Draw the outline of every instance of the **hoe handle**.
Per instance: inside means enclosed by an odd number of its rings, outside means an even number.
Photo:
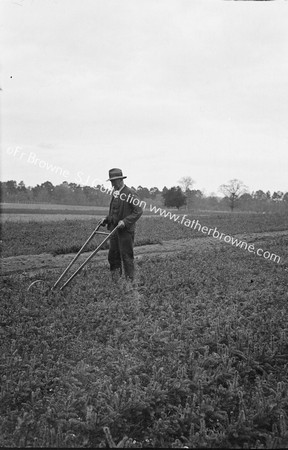
[[[119,226],[118,224],[106,237],[91,254],[82,264],[70,277],[64,284],[60,289],[61,290],[63,290],[72,280],[82,269],[93,257],[100,249],[107,240],[111,238],[114,233],[115,233]]]
[[[78,258],[83,251],[86,246],[92,239],[95,235],[100,227],[102,222],[102,220],[100,220],[97,224],[96,228],[95,229],[86,241],[78,252],[58,279],[55,283],[51,289],[51,290],[55,289],[67,272]]]

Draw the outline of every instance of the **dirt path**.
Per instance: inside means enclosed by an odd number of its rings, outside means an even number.
[[[16,273],[33,275],[39,272],[53,270],[57,269],[62,270],[66,267],[73,258],[74,254],[69,254],[53,256],[47,252],[39,255],[22,255],[13,257],[1,258],[1,275],[8,275]],[[197,252],[210,249],[216,246],[223,245],[231,245],[212,237],[204,236],[198,238],[178,240],[173,240],[165,241],[161,244],[154,244],[135,247],[135,255],[136,261],[144,256],[165,256],[186,250],[191,250],[191,252]],[[256,243],[254,247],[265,249],[265,240],[279,237],[288,236],[288,230],[286,231],[269,232],[244,234],[232,236],[248,243]],[[93,262],[99,262],[99,264],[107,264],[107,258],[108,250],[102,250],[94,257]],[[77,267],[89,256],[91,252],[87,252],[80,256],[77,262]]]

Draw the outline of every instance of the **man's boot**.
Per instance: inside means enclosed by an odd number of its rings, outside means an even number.
[[[135,288],[133,281],[129,278],[127,278],[126,281],[126,286],[125,293],[127,293],[128,294],[133,292]]]
[[[120,269],[111,270],[111,277],[114,284],[119,284],[119,283],[121,279],[121,269],[119,268]]]
[[[138,291],[138,284],[136,280],[128,277],[126,279],[126,286],[125,293],[129,294],[133,294],[136,298],[137,297],[140,295]]]

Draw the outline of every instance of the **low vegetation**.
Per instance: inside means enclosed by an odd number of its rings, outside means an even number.
[[[26,287],[34,278],[8,277],[3,278],[0,331],[1,335],[1,360],[0,445],[8,447],[97,447],[114,446],[139,447],[288,448],[288,385],[287,376],[288,362],[287,275],[280,266],[226,246],[198,254],[182,253],[173,258],[148,258],[140,260],[138,266],[139,299],[127,296],[110,284],[108,270],[93,263],[62,293],[28,293]],[[279,252],[285,242],[280,240],[277,247],[273,241],[270,248]],[[54,277],[51,273],[45,280],[51,283]]]
[[[287,282],[288,248],[286,235],[265,237],[265,249],[281,256],[281,265],[225,244],[176,254],[172,257],[143,257],[137,261],[138,294],[128,294],[111,283],[109,269],[93,260],[63,292],[27,290],[28,285],[40,276],[27,273],[1,277],[0,333],[1,337],[0,360],[0,447],[68,447],[99,448],[103,447],[200,448],[288,448],[288,297]],[[4,228],[4,255],[49,251],[65,251],[66,246],[81,246],[95,225],[93,221],[65,221],[60,224],[51,223],[13,224]],[[246,217],[217,215],[200,218],[201,225],[216,227],[224,233],[234,234],[287,229],[284,217],[252,215]],[[138,243],[206,236],[163,217],[140,219],[137,236]],[[56,270],[41,275],[50,287],[60,275]]]
[[[67,220],[56,222],[7,222],[2,224],[2,253],[4,257],[20,255],[39,254],[43,253],[60,254],[77,252],[95,228],[98,219],[93,220]],[[231,215],[219,214],[207,214],[207,216],[189,216],[191,220],[198,218],[200,224],[209,228],[217,227],[219,231],[232,236],[246,233],[284,230],[288,228],[288,220],[287,215],[273,214],[235,214]],[[180,224],[166,217],[143,217],[138,221],[135,245],[144,245],[158,243],[164,240],[177,239],[192,239],[196,237],[207,237],[203,233]],[[97,236],[87,248],[87,250],[93,250],[100,241]]]

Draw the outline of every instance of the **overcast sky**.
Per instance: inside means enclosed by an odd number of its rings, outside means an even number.
[[[188,175],[195,180],[195,188],[219,194],[219,185],[237,177],[252,190],[288,191],[288,28],[287,24],[288,2],[279,0],[272,2],[197,0],[0,0],[1,29],[1,108],[2,180],[23,180],[27,186],[50,180],[54,185],[65,181],[91,185],[106,181],[110,167],[120,167],[127,176],[127,186],[168,187],[176,185],[181,177]]]

